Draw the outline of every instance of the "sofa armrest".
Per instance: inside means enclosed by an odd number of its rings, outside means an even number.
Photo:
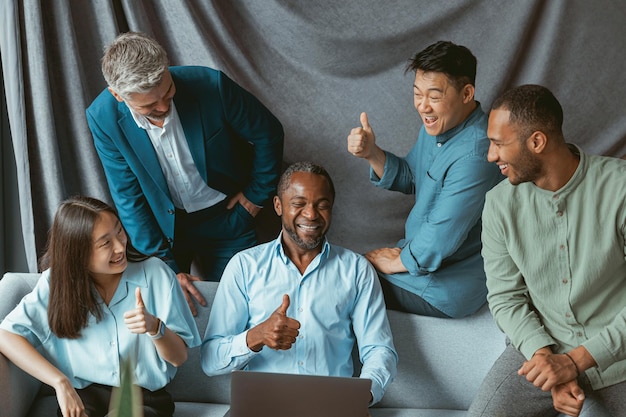
[[[4,355],[0,354],[0,415],[15,416],[26,416],[41,386],[41,382],[24,372],[9,361]],[[0,292],[2,296],[0,300],[0,322],[19,302],[23,296],[32,291],[41,275],[36,273],[11,273],[7,272],[0,281]]]
[[[26,373],[11,363],[4,355],[0,354],[0,408],[1,406],[0,415],[15,416],[26,416],[41,386],[41,382]]]

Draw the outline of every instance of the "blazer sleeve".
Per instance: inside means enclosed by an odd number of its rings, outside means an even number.
[[[106,124],[115,122],[112,115],[108,115],[101,111],[96,115],[92,105],[86,112],[88,124],[92,134],[95,147],[102,164],[110,191],[120,218],[134,248],[142,253],[155,256],[163,260],[176,273],[180,272],[180,268],[176,264],[168,241],[162,232],[138,180],[121,151],[107,132]]]
[[[253,153],[251,162],[250,181],[243,187],[243,192],[247,199],[260,206],[274,195],[282,167],[284,132],[280,122],[256,97],[241,87],[223,73],[219,72],[218,84],[223,107],[224,117],[228,124],[238,136],[252,145]]]

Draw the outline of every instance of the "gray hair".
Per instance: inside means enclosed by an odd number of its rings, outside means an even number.
[[[332,179],[326,169],[321,166],[308,161],[302,161],[300,162],[296,162],[287,167],[287,168],[281,176],[277,189],[277,193],[278,197],[281,197],[290,185],[291,178],[294,173],[299,172],[311,173],[325,177],[328,183],[333,200],[335,199],[335,188]]]
[[[125,99],[132,93],[146,93],[158,86],[161,82],[164,74],[169,65],[167,54],[163,48],[153,39],[142,33],[134,32],[128,32],[120,35],[106,48],[102,60],[102,69],[103,75],[110,88]]]

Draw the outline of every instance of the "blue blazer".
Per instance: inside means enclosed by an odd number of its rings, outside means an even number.
[[[274,194],[281,171],[284,133],[279,121],[260,101],[221,72],[204,66],[169,67],[176,90],[174,100],[193,159],[200,174],[209,186],[229,196],[241,191],[253,204],[262,205]],[[175,209],[157,156],[146,131],[138,127],[125,103],[117,101],[106,88],[86,110],[88,124],[105,173],[110,191],[122,222],[135,248],[146,254],[153,254],[163,259],[176,273],[180,272],[173,259],[171,249],[174,237]]]

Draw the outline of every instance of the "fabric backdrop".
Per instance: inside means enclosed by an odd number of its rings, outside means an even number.
[[[564,106],[566,138],[590,153],[617,156],[626,155],[626,119],[623,106],[626,39],[626,4],[620,0],[552,0],[548,1],[462,0],[433,2],[421,0],[213,0],[17,0],[0,2],[0,49],[11,135],[2,130],[3,153],[9,148],[14,154],[14,177],[3,173],[2,202],[4,243],[12,247],[23,247],[26,259],[24,270],[35,271],[37,257],[41,255],[53,214],[60,201],[78,192],[111,201],[85,119],[85,108],[105,86],[99,67],[103,47],[125,30],[142,31],[154,36],[167,49],[172,65],[204,65],[220,69],[261,99],[279,117],[285,128],[285,162],[308,159],[326,166],[334,180],[338,194],[329,239],[359,252],[393,244],[403,236],[403,224],[414,197],[377,189],[368,182],[368,163],[347,153],[346,137],[350,129],[358,125],[360,112],[366,111],[380,146],[403,157],[414,143],[421,122],[412,104],[413,74],[403,73],[409,57],[437,40],[448,40],[467,46],[479,60],[475,95],[487,112],[493,99],[506,88],[525,83],[543,84],[552,90]],[[7,178],[17,178],[17,185],[6,186]],[[22,234],[10,232],[20,223]]]

